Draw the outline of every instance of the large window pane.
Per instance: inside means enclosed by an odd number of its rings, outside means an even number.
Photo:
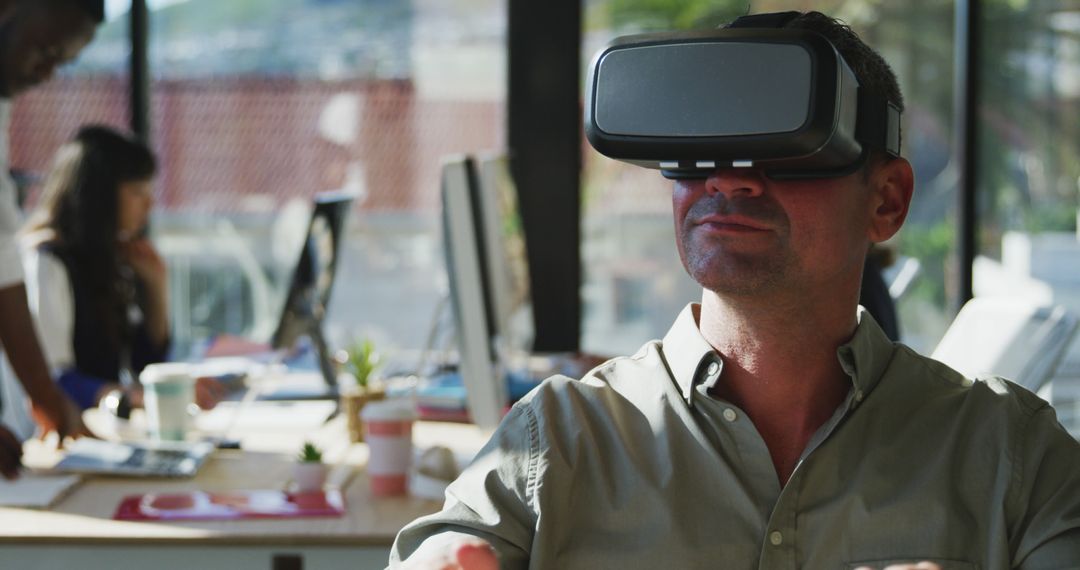
[[[991,2],[986,6],[981,93],[983,100],[979,112],[981,129],[978,173],[980,228],[974,283],[976,296],[1003,295],[1062,305],[1080,315],[1080,245],[1076,231],[1080,162],[1076,158],[1080,150],[1080,12],[1074,4],[1058,0],[1036,0],[1024,2]],[[1056,377],[1042,395],[1053,402],[1063,423],[1080,435],[1080,347],[1074,342],[1052,376]]]
[[[96,38],[73,63],[60,69],[54,79],[16,98],[12,110],[10,167],[14,170],[26,207],[32,206],[36,201],[41,177],[46,173],[57,148],[72,138],[81,126],[91,123],[106,124],[125,130],[129,124],[128,98],[129,84],[128,76],[130,44],[123,14],[130,8],[130,0],[108,2],[106,16],[110,21],[98,31]]]
[[[174,295],[175,336],[182,351],[219,332],[265,339],[273,329],[307,223],[311,196],[320,191],[342,189],[358,193],[327,321],[327,336],[338,346],[358,336],[372,336],[381,346],[421,347],[445,284],[438,228],[438,178],[440,158],[447,153],[499,148],[504,139],[505,27],[502,4],[495,1],[302,0],[242,1],[192,0],[167,4],[151,13],[152,141],[162,160],[156,228],[159,243],[169,259]]]

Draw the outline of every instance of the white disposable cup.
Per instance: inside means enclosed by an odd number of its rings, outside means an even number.
[[[188,365],[181,363],[164,363],[147,365],[140,374],[140,380],[144,390],[144,402],[150,438],[154,440],[183,441],[190,427],[191,417],[189,410],[194,401],[194,388],[195,380]]]
[[[385,400],[369,402],[363,408],[361,415],[365,428],[365,441],[369,449],[367,468],[372,493],[376,496],[404,495],[407,491],[408,475],[412,460],[413,451],[412,440],[412,426],[417,416],[411,402],[407,400]]]

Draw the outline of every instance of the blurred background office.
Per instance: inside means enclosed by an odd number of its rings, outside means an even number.
[[[673,245],[669,183],[652,172],[605,159],[588,148],[580,134],[580,79],[592,53],[618,34],[714,26],[747,12],[746,0],[582,0],[549,4],[509,0],[109,0],[106,22],[93,45],[55,81],[15,102],[11,165],[25,173],[27,206],[38,200],[38,179],[56,148],[87,122],[140,130],[161,160],[152,230],[171,272],[174,357],[196,354],[216,334],[258,336],[273,328],[308,219],[309,198],[318,191],[343,188],[358,194],[326,325],[332,345],[370,336],[385,349],[419,349],[446,287],[439,226],[439,163],[446,153],[509,148],[521,199],[529,241],[538,349],[625,353],[663,334],[677,310],[700,295],[683,271]],[[905,90],[904,145],[918,178],[908,225],[890,245],[897,259],[884,273],[897,303],[903,341],[927,354],[936,346],[967,294],[1040,298],[1080,311],[1080,246],[1076,237],[1080,176],[1080,7],[1065,0],[908,0],[756,0],[751,11],[819,9],[845,20],[890,60]],[[1080,385],[1080,350],[1073,346],[1053,374]],[[1058,414],[1080,434],[1079,397],[1065,395]],[[964,117],[974,118],[978,144],[962,147]],[[963,206],[960,187],[975,188],[974,203]],[[955,53],[970,46],[967,68]],[[964,237],[974,219],[974,242]]]

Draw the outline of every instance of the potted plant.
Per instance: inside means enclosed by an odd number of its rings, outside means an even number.
[[[328,466],[322,462],[322,452],[311,442],[307,440],[303,445],[293,469],[293,479],[295,483],[297,492],[310,492],[322,490],[326,482],[328,473]]]
[[[359,415],[367,402],[385,399],[385,389],[374,380],[373,376],[380,363],[380,356],[375,347],[374,342],[369,339],[355,342],[343,352],[343,370],[351,377],[344,385],[341,394],[341,409],[346,417],[350,441],[355,442],[363,441],[363,425]]]

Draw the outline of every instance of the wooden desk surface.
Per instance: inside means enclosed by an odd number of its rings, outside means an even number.
[[[49,511],[0,508],[0,544],[49,544],[140,545],[171,544],[196,545],[389,546],[401,527],[417,517],[439,510],[442,502],[409,497],[373,499],[364,468],[367,458],[366,444],[348,444],[343,417],[335,420],[307,431],[292,428],[279,430],[263,429],[243,437],[244,451],[217,450],[194,479],[164,479],[88,477]],[[336,464],[330,481],[342,483],[348,512],[342,518],[305,518],[278,520],[139,522],[111,520],[114,511],[122,497],[133,494],[176,491],[281,488],[288,482],[295,452],[304,440],[313,440],[322,447],[327,462]],[[489,434],[471,425],[420,422],[414,430],[414,442],[420,448],[442,443],[459,453],[478,451]],[[27,442],[28,465],[50,465],[59,457],[44,444]]]

